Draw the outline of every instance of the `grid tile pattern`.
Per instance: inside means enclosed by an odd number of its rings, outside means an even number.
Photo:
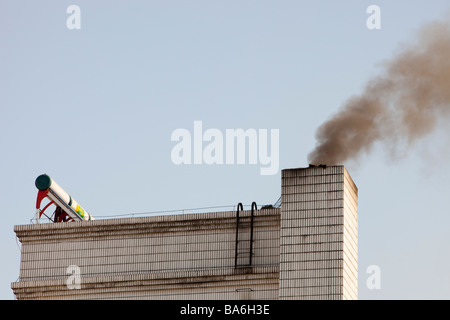
[[[18,299],[33,299],[37,300],[50,299],[66,300],[81,299],[97,300],[126,299],[141,300],[148,299],[168,300],[175,299],[182,300],[186,299],[191,300],[199,299],[206,300],[224,300],[228,299],[239,300],[244,299],[248,300],[253,299],[273,300],[278,298],[278,267],[274,266],[255,267],[251,270],[236,270],[229,268],[222,268],[207,270],[152,273],[118,276],[84,277],[81,283],[81,288],[69,290],[64,279],[37,281],[24,281],[13,283],[13,288]]]
[[[263,299],[357,299],[357,220],[358,190],[344,166],[329,166],[282,170],[282,209],[265,209],[256,211],[254,224],[252,265],[235,268],[236,212],[220,212],[119,219],[98,220],[94,221],[14,226],[14,230],[22,244],[19,282],[13,282],[11,286],[18,299],[234,299]],[[81,279],[81,289],[69,289],[66,282],[70,276],[66,271],[71,264],[79,267]],[[250,211],[244,211],[240,213],[239,239],[249,239],[250,225]],[[239,249],[243,256],[238,256],[238,262],[247,261],[246,255],[250,252],[246,242]]]
[[[22,244],[20,272],[20,282],[11,284],[17,297],[30,299],[60,297],[69,298],[86,297],[98,298],[103,297],[104,285],[92,285],[91,289],[69,290],[63,285],[59,285],[57,292],[53,292],[47,288],[42,290],[45,294],[33,294],[30,288],[47,286],[56,281],[65,282],[68,278],[67,267],[74,264],[80,268],[82,283],[102,283],[99,279],[107,277],[114,283],[119,282],[123,284],[122,277],[142,276],[149,281],[148,285],[133,289],[119,286],[121,293],[110,289],[105,297],[125,298],[190,299],[197,296],[200,300],[208,297],[237,299],[243,295],[254,298],[278,299],[279,229],[280,209],[266,209],[257,211],[254,222],[253,264],[251,268],[234,269],[235,245],[235,212],[225,212],[122,219],[100,220],[85,222],[16,226],[15,230]],[[249,232],[250,211],[242,211],[241,215],[240,233],[245,239]],[[172,274],[174,279],[180,279],[176,284],[168,285],[167,274]],[[138,282],[129,280],[129,286],[136,286]],[[219,281],[216,271],[223,277],[223,281]]]
[[[357,189],[344,166],[329,166],[282,170],[282,200],[280,244],[280,299],[357,299]]]

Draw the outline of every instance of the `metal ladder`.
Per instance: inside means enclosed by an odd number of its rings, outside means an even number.
[[[255,202],[253,202],[251,207],[250,226],[250,234],[249,239],[240,239],[239,235],[239,231],[243,229],[248,223],[243,222],[239,215],[240,211],[243,211],[243,207],[242,203],[238,203],[236,214],[236,229],[235,252],[235,268],[245,267],[249,267],[252,265],[253,247],[254,216],[257,206]],[[248,255],[248,259],[245,259],[245,255]],[[242,259],[245,262],[241,262]],[[244,256],[244,258],[241,257]]]

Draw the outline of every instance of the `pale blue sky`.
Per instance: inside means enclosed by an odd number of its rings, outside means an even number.
[[[0,245],[3,262],[0,266],[0,299],[14,299],[10,284],[19,277],[20,252],[12,229],[15,224],[28,224],[33,215],[37,191],[33,183],[39,174],[48,173],[94,216],[235,204],[239,202],[265,204],[275,202],[280,195],[281,174],[261,177],[258,165],[174,165],[169,157],[174,143],[170,141],[171,132],[179,127],[193,130],[193,121],[202,120],[204,129],[263,128],[280,130],[280,169],[307,166],[307,155],[313,148],[316,128],[341,107],[348,97],[360,93],[368,79],[380,72],[380,64],[395,53],[400,43],[408,42],[423,23],[442,18],[450,8],[448,1],[360,1],[131,1],[0,1],[0,133],[1,167],[0,201],[3,217],[0,227]],[[450,298],[450,253],[450,214],[447,203],[450,175],[446,160],[450,157],[447,124],[443,122],[441,127],[402,158],[393,163],[378,146],[358,163],[345,163],[359,189],[359,298],[366,299]],[[366,267],[377,264],[381,269],[381,290],[367,290]],[[81,30],[68,30],[66,9],[71,3],[81,7]],[[371,3],[381,7],[381,30],[368,30],[366,9]]]

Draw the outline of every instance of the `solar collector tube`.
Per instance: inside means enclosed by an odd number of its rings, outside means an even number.
[[[44,174],[39,176],[36,180],[35,185],[41,192],[45,192],[47,197],[68,214],[72,218],[75,220],[88,221],[94,219],[90,214],[79,205],[77,201],[72,198],[69,194],[50,177],[46,174]],[[40,210],[39,209],[40,205],[39,194],[36,209]]]

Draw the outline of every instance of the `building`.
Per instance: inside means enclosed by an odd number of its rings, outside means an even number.
[[[115,219],[60,223],[18,225],[13,228],[22,244],[19,281],[12,283],[12,288],[17,299],[237,299],[357,299],[357,189],[344,166],[311,166],[307,168],[282,170],[281,208],[267,208],[242,211],[239,205],[237,212],[221,212]]]

